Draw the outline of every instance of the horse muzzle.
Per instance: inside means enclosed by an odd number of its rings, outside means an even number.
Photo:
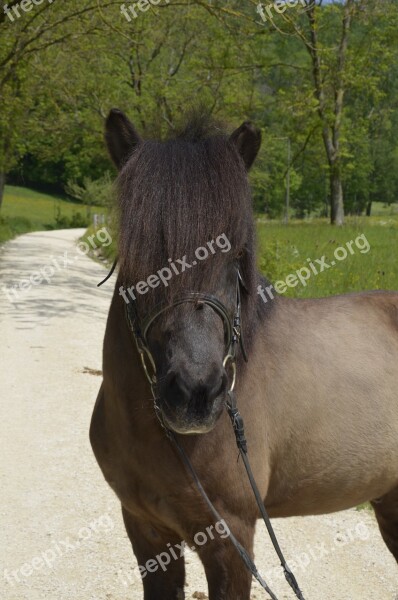
[[[170,372],[161,386],[158,403],[158,408],[162,415],[165,425],[177,433],[186,434],[201,434],[209,432],[214,428],[221,413],[226,399],[227,381],[227,376],[224,370],[222,372],[216,371],[205,381],[191,382],[177,373]]]

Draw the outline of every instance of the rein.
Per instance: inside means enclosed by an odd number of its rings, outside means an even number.
[[[257,504],[287,581],[299,600],[305,600],[294,575],[287,563],[282,552],[263,502],[250,465],[243,419],[238,409],[234,391],[237,371],[236,366],[236,351],[239,344],[244,359],[247,363],[247,357],[242,336],[241,321],[241,288],[244,284],[241,275],[238,269],[236,285],[236,306],[234,315],[232,320],[224,304],[214,296],[197,292],[191,292],[180,296],[171,304],[166,303],[158,305],[152,314],[141,322],[134,301],[126,305],[126,315],[129,326],[132,331],[145,375],[150,385],[154,401],[154,408],[158,419],[167,436],[175,446],[187,471],[190,473],[199,492],[217,521],[223,520],[221,516],[207,495],[189,458],[174,433],[165,424],[158,403],[156,366],[148,345],[147,336],[149,329],[157,318],[167,310],[186,302],[210,306],[221,318],[224,326],[225,344],[226,351],[223,363],[225,369],[228,365],[231,370],[232,377],[226,405],[226,409],[231,420],[239,453],[242,458]],[[245,565],[262,587],[269,595],[272,600],[278,600],[276,596],[259,573],[255,564],[247,551],[239,542],[229,528],[231,541]],[[116,260],[110,274],[100,285],[110,277],[116,265]],[[147,360],[150,365],[148,369]]]

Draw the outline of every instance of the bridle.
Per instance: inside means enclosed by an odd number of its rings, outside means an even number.
[[[223,362],[223,367],[230,370],[231,381],[227,395],[226,408],[232,423],[239,452],[242,459],[261,514],[276,552],[279,558],[287,581],[299,600],[305,599],[292,572],[288,566],[279,545],[252,472],[247,453],[247,442],[245,436],[243,420],[237,407],[234,391],[237,372],[237,347],[240,346],[243,358],[248,361],[243,339],[241,321],[241,288],[245,289],[245,285],[239,270],[237,268],[236,281],[236,297],[235,310],[232,317],[225,305],[213,295],[197,292],[188,292],[177,297],[172,302],[159,304],[147,318],[140,319],[135,302],[126,303],[126,316],[129,327],[133,335],[140,358],[143,370],[150,385],[153,397],[155,412],[159,421],[167,436],[176,447],[187,470],[191,475],[200,493],[217,521],[223,520],[206,493],[189,458],[174,433],[165,424],[158,402],[158,385],[156,365],[148,343],[148,334],[155,321],[165,312],[181,304],[192,303],[197,306],[204,305],[209,306],[222,320],[224,329],[225,351]],[[279,600],[259,573],[249,554],[229,529],[231,541],[248,569],[273,600]],[[116,259],[108,276],[98,285],[102,285],[112,274],[116,266]]]
[[[230,370],[232,375],[230,389],[231,393],[235,387],[236,375],[236,349],[239,344],[243,357],[247,361],[241,327],[241,287],[245,286],[239,270],[237,270],[236,285],[236,298],[235,311],[232,319],[229,311],[222,302],[212,295],[199,292],[187,292],[177,297],[170,303],[164,302],[157,305],[151,314],[144,319],[140,319],[135,302],[131,301],[126,306],[126,315],[129,326],[132,331],[145,375],[150,385],[154,398],[157,398],[157,378],[155,362],[149,347],[148,338],[148,332],[158,318],[167,311],[182,304],[191,303],[197,306],[207,305],[222,319],[224,331],[225,355],[223,361],[223,367]]]

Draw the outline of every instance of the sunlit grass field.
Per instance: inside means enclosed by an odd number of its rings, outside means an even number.
[[[89,211],[90,207],[80,203],[71,202],[65,199],[17,186],[6,186],[3,204],[0,215],[0,242],[3,242],[17,235],[31,231],[75,226],[86,227],[90,221]],[[104,208],[92,206],[91,212],[104,213]]]
[[[292,297],[319,297],[368,289],[398,290],[398,215],[375,217],[347,218],[345,227],[339,228],[331,227],[326,220],[317,219],[310,222],[294,221],[287,226],[279,223],[259,221],[257,225],[258,245],[258,263],[261,270],[271,281],[285,280],[287,276],[308,265],[307,259],[321,259],[324,255],[329,265],[334,260],[334,250],[353,240],[353,255],[349,251],[346,259],[339,261],[335,259],[335,265],[309,278],[305,286],[300,283],[294,288],[288,287],[284,295]],[[362,240],[358,242],[363,249],[363,253],[356,247],[355,240],[363,234],[371,247],[367,253]]]

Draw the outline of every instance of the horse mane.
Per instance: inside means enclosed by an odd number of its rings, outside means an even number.
[[[254,311],[257,298],[256,286],[258,281],[255,263],[255,239],[251,195],[244,163],[222,125],[202,113],[196,113],[171,137],[163,141],[144,140],[136,149],[121,171],[117,183],[119,198],[119,281],[127,286],[145,280],[160,269],[169,265],[169,259],[181,259],[186,256],[189,263],[197,249],[224,233],[232,246],[228,253],[217,252],[193,268],[171,279],[167,287],[160,285],[142,297],[147,314],[159,301],[172,301],[174,296],[186,290],[213,293],[217,286],[221,266],[226,259],[239,258],[239,267],[247,289],[243,299],[244,309]]]

